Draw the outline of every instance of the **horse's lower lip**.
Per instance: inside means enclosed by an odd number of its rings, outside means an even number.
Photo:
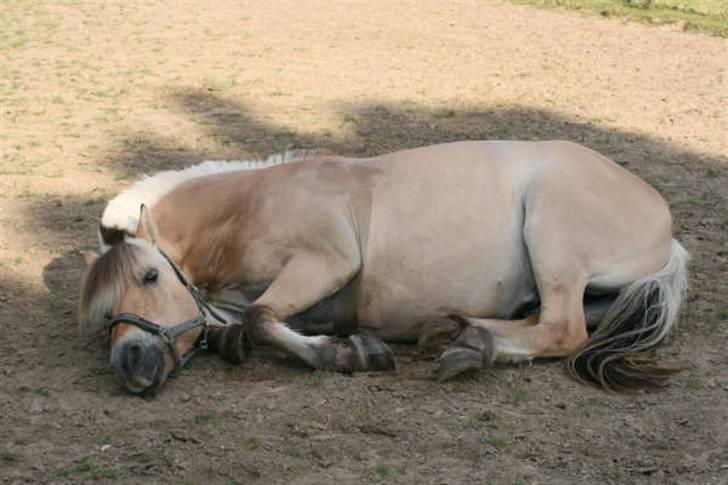
[[[135,376],[132,380],[124,383],[126,388],[130,393],[135,394],[141,394],[149,391],[153,386],[155,380],[140,376]]]
[[[147,389],[152,386],[154,380],[141,376],[135,376],[130,386],[128,386],[139,390],[141,392]],[[155,375],[157,371],[156,367],[151,375]]]

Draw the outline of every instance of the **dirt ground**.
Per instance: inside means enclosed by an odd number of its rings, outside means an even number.
[[[188,483],[408,483],[439,484],[728,483],[728,229],[727,50],[725,40],[698,34],[502,3],[233,3],[29,2],[1,1],[2,91],[0,237],[0,483],[159,482]],[[199,356],[153,400],[123,394],[110,373],[105,335],[79,339],[74,312],[83,263],[78,250],[95,246],[95,229],[106,201],[143,173],[207,160],[261,157],[293,147],[321,147],[347,155],[367,155],[450,140],[503,139],[567,139],[583,143],[616,159],[660,189],[673,207],[676,234],[693,256],[688,308],[673,339],[659,350],[659,358],[682,363],[686,369],[665,392],[632,396],[610,395],[569,380],[560,361],[501,367],[443,385],[432,380],[433,360],[413,347],[397,346],[397,372],[348,375],[314,372],[264,348],[242,367],[233,367],[210,355]]]

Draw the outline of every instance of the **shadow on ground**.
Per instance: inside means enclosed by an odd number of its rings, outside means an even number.
[[[103,339],[99,342],[97,336],[79,339],[75,313],[78,265],[75,253],[54,259],[45,267],[43,275],[48,291],[33,287],[10,271],[3,271],[0,280],[0,319],[3,323],[0,327],[0,367],[9,371],[32,374],[35,386],[57,384],[52,382],[46,382],[42,368],[68,369],[68,373],[73,375],[73,379],[81,379],[107,373],[106,369],[94,366],[106,350]],[[81,375],[77,373],[80,368],[85,369]],[[85,363],[78,367],[79,362]]]
[[[504,139],[532,140],[565,139],[586,145],[612,158],[647,180],[666,196],[674,208],[686,209],[676,217],[680,223],[683,216],[692,217],[690,207],[721,208],[728,204],[728,158],[689,151],[663,140],[602,126],[589,120],[570,117],[549,109],[512,106],[482,109],[451,109],[447,107],[427,107],[412,103],[389,103],[337,104],[333,108],[341,120],[337,132],[326,130],[319,134],[300,133],[255,116],[242,102],[202,89],[182,89],[168,95],[170,108],[199,125],[207,143],[181,144],[179,139],[147,132],[127,133],[120,144],[98,163],[112,168],[120,180],[126,180],[165,169],[176,169],[207,159],[260,158],[292,148],[324,148],[345,156],[371,156],[402,149],[461,140]],[[86,220],[100,215],[99,208],[117,191],[113,188],[76,199],[40,200],[33,209],[37,227],[61,234],[72,224],[95,222]],[[728,226],[728,218],[715,213],[724,229]]]
[[[426,107],[413,103],[392,103],[339,104],[334,108],[341,118],[339,130],[334,133],[327,131],[314,135],[298,132],[255,117],[243,103],[208,91],[188,89],[169,95],[170,104],[182,115],[194,121],[216,149],[198,149],[182,146],[167,138],[143,133],[129,134],[121,149],[105,161],[123,178],[131,178],[163,169],[178,168],[206,159],[259,158],[291,148],[324,148],[346,156],[372,156],[401,149],[460,140],[501,139],[535,140],[564,139],[584,144],[612,158],[644,178],[665,195],[677,212],[678,235],[682,220],[694,217],[694,207],[712,208],[725,207],[728,202],[728,194],[723,188],[728,182],[727,158],[688,151],[663,140],[602,126],[589,120],[576,119],[549,109],[524,107],[474,108],[457,110],[444,107]],[[728,218],[711,211],[710,217],[716,218],[724,230],[728,226]]]

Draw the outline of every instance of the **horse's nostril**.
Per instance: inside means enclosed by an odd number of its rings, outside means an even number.
[[[142,346],[138,343],[133,343],[128,345],[127,354],[127,358],[124,363],[125,370],[130,373],[137,368],[142,360],[144,351]]]

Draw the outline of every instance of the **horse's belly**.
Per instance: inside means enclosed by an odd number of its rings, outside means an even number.
[[[436,318],[452,315],[509,319],[520,309],[538,299],[525,248],[521,238],[514,235],[497,241],[474,240],[472,252],[455,246],[444,252],[440,247],[439,258],[427,258],[428,247],[409,247],[407,251],[398,251],[395,246],[379,263],[370,260],[365,265],[357,293],[356,305],[359,328],[364,332],[389,340],[414,340],[419,336],[424,325]]]

